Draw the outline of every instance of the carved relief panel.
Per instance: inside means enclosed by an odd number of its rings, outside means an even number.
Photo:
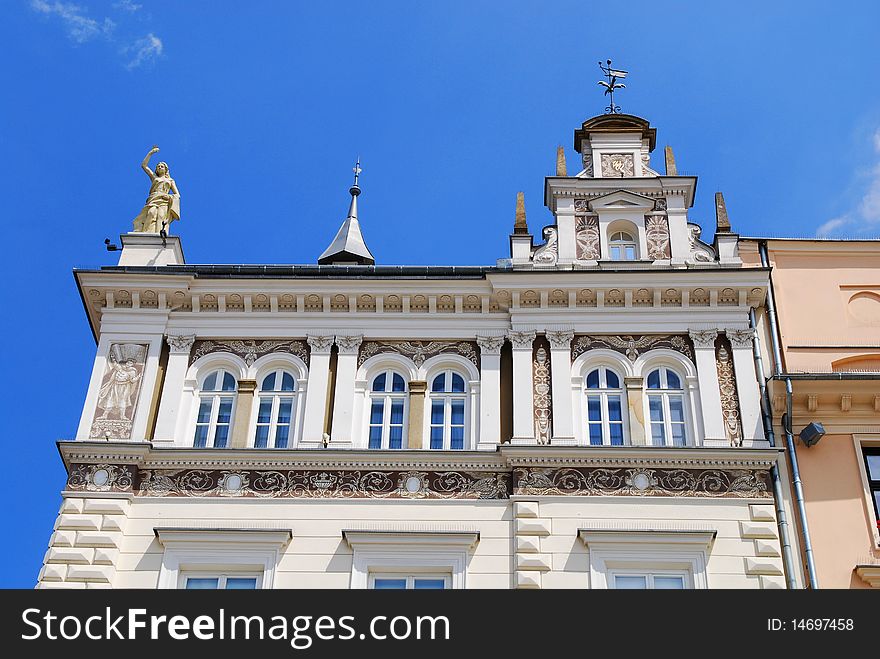
[[[577,215],[575,219],[576,259],[581,260],[599,260],[601,257],[600,238],[598,220],[598,216]]]
[[[654,260],[671,259],[670,237],[667,218],[660,216],[645,215],[645,227],[648,251],[648,258]]]
[[[549,352],[549,343],[546,338],[541,337],[534,342],[535,349],[533,355],[533,399],[535,434],[538,445],[545,445],[550,443],[550,438],[552,415],[552,402],[551,379]]]
[[[730,344],[726,337],[719,335],[715,341],[716,363],[720,392],[722,412],[726,437],[732,446],[741,446],[743,436],[735,374],[732,359]]]
[[[601,168],[603,177],[634,177],[634,159],[632,154],[628,153],[613,153],[611,154],[601,154]]]
[[[89,438],[116,439],[131,439],[133,421],[142,385],[143,376],[148,348],[146,344],[112,343],[110,347],[98,397],[96,408],[89,434]]]

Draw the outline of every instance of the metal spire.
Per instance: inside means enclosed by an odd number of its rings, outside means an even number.
[[[354,169],[354,181],[350,189],[351,199],[348,215],[330,245],[321,255],[318,260],[319,265],[349,264],[374,265],[375,259],[366,245],[361,232],[358,219],[357,198],[361,191],[359,184],[359,176],[362,171],[358,157]]]
[[[609,106],[605,108],[605,113],[620,113],[621,108],[614,104],[613,96],[614,90],[625,88],[625,84],[616,82],[618,79],[622,79],[629,75],[627,71],[612,68],[612,60],[608,59],[604,67],[600,60],[599,65],[608,81],[598,81],[598,84],[606,88],[604,94],[610,96],[610,102]]]

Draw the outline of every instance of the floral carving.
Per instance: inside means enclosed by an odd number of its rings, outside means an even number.
[[[67,489],[71,490],[101,492],[116,491],[131,491],[134,481],[133,471],[136,469],[127,465],[99,464],[72,464],[68,474]]]
[[[772,498],[769,471],[760,469],[751,470],[627,468],[601,468],[516,468],[513,472],[513,494],[530,496],[545,495],[642,496],[662,496],[733,498]]]
[[[593,169],[593,164],[592,153],[589,149],[582,154],[582,158],[583,174],[592,178],[594,174]]]
[[[726,437],[732,446],[739,446],[742,442],[742,428],[734,368],[728,343],[723,337],[719,336],[715,343],[716,363],[721,400],[721,405]]]
[[[751,328],[746,329],[726,330],[726,335],[733,347],[740,348],[747,348],[751,349],[755,331]]]
[[[601,161],[602,177],[634,177],[634,160],[632,154],[618,153],[602,154]]]
[[[476,340],[482,355],[500,355],[501,350],[505,341],[505,337],[501,336],[478,336]]]
[[[329,354],[331,350],[334,340],[334,335],[307,335],[307,342],[312,352],[318,353]]]
[[[426,360],[437,355],[450,353],[460,355],[471,361],[478,369],[480,364],[477,346],[476,342],[462,341],[366,341],[361,344],[358,360],[358,368],[368,359],[376,354],[389,353],[401,354],[411,358],[416,367],[421,367]]]
[[[438,472],[402,471],[316,470],[216,470],[185,469],[181,470],[143,470],[137,490],[137,496],[174,497],[310,498],[379,498],[466,499],[506,499],[509,495],[510,474],[503,472],[480,472],[458,471]]]
[[[341,336],[337,335],[335,339],[340,354],[357,354],[359,348],[362,342],[363,338],[361,335],[351,336]]]
[[[648,258],[655,260],[671,259],[670,244],[670,238],[667,218],[656,216],[645,216],[646,237],[648,246]]]
[[[626,355],[630,361],[635,361],[641,353],[652,349],[663,348],[671,349],[681,353],[693,362],[694,358],[692,347],[685,337],[678,335],[627,335],[623,336],[603,335],[583,335],[576,338],[572,348],[572,360],[576,358],[588,350],[598,348],[607,348]]]
[[[132,424],[141,388],[148,346],[142,344],[114,343],[110,346],[93,420],[89,434],[89,438],[118,439],[131,439]]]
[[[575,221],[576,259],[581,260],[597,260],[601,258],[600,239],[597,216],[576,216]]]
[[[689,331],[689,335],[696,348],[714,348],[716,339],[718,335],[717,329],[707,329],[705,330],[693,330]]]
[[[526,349],[531,350],[536,336],[536,331],[532,330],[533,331],[512,331],[508,332],[508,337],[514,349]]]
[[[189,354],[190,351],[195,340],[195,335],[166,335],[166,341],[169,346],[171,354]]]
[[[309,351],[304,341],[287,339],[277,340],[264,340],[242,339],[240,340],[199,340],[195,342],[195,347],[190,357],[190,365],[204,355],[221,352],[232,353],[242,358],[249,367],[259,358],[271,353],[284,352],[298,356],[304,362],[308,365],[309,357]]]
[[[547,353],[544,347],[539,347],[535,354],[533,365],[533,400],[535,431],[536,440],[539,445],[549,444],[550,440],[551,414],[551,391],[550,368]]]

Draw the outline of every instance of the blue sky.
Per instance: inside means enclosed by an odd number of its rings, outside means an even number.
[[[346,215],[352,163],[359,154],[363,168],[360,213],[364,235],[379,264],[491,264],[507,254],[516,191],[524,190],[530,226],[536,235],[551,216],[542,205],[543,177],[554,173],[556,144],[562,144],[574,170],[573,129],[604,108],[597,61],[609,58],[631,72],[617,100],[625,111],[645,117],[658,129],[658,146],[673,145],[680,172],[700,176],[693,218],[711,238],[714,191],[723,189],[734,228],[745,235],[880,235],[880,91],[876,45],[880,8],[877,2],[484,2],[252,2],[144,0],[8,0],[0,27],[5,63],[1,70],[0,140],[6,223],[3,285],[7,316],[2,435],[9,464],[1,485],[14,506],[5,526],[17,539],[4,542],[0,586],[33,586],[58,508],[64,476],[54,441],[75,434],[95,347],[70,272],[73,267],[114,264],[117,256],[103,251],[103,239],[129,230],[149,187],[138,163],[155,143],[181,190],[182,221],[176,225],[189,263],[314,263]]]

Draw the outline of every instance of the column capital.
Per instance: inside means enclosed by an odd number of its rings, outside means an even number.
[[[170,354],[189,354],[196,338],[194,333],[191,335],[166,335],[165,339],[170,349]]]
[[[550,344],[552,350],[557,350],[562,349],[567,350],[571,350],[571,343],[574,337],[574,329],[564,329],[550,330],[548,329],[545,334]]]
[[[307,335],[307,341],[311,349],[312,354],[329,354],[334,340],[334,335]]]
[[[511,342],[515,350],[531,350],[537,333],[534,329],[530,331],[509,331],[507,337]]]
[[[746,329],[726,329],[726,335],[730,342],[733,348],[751,348],[755,332],[751,327]]]
[[[363,335],[356,335],[348,336],[336,335],[335,341],[339,349],[339,354],[357,354],[360,346],[363,340]]]
[[[412,394],[424,394],[427,389],[427,381],[410,380],[409,385],[409,392]]]
[[[253,394],[257,387],[257,383],[256,380],[250,380],[242,379],[238,381],[237,386],[237,390],[239,394]]]
[[[503,346],[505,340],[505,336],[477,336],[476,341],[479,346],[481,351],[481,355],[499,355]]]
[[[715,342],[719,332],[715,329],[705,329],[703,330],[689,330],[689,335],[694,344],[695,348],[700,349],[705,349],[710,348],[714,350]]]

